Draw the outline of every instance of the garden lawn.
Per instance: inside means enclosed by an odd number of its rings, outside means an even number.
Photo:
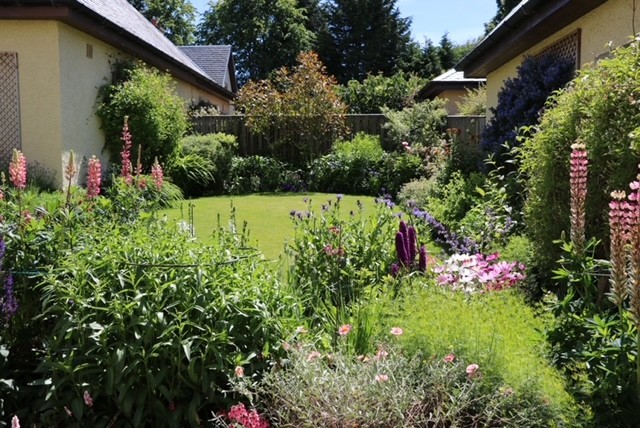
[[[221,225],[226,227],[229,223],[232,207],[235,208],[237,228],[241,229],[244,222],[248,223],[250,243],[255,246],[269,259],[276,259],[282,254],[285,241],[292,238],[294,234],[294,224],[290,216],[291,210],[302,211],[308,211],[310,202],[312,210],[316,213],[321,213],[322,204],[326,204],[328,200],[336,201],[336,194],[308,193],[301,193],[289,194],[276,193],[272,194],[260,194],[213,197],[183,201],[174,208],[162,212],[170,219],[188,221],[190,206],[193,205],[193,221],[196,238],[204,242],[209,242],[218,223],[218,217]],[[340,201],[342,214],[347,217],[351,211],[357,210],[357,200],[363,201],[365,213],[374,213],[374,198],[365,196],[346,196]]]

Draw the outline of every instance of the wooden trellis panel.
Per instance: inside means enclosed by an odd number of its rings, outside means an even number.
[[[18,69],[18,57],[16,52],[0,52],[0,168],[4,169],[8,165],[12,155],[13,149],[20,149],[21,145],[20,120],[19,90]]]

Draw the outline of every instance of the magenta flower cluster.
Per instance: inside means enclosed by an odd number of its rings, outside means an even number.
[[[232,406],[228,413],[224,414],[231,423],[229,426],[235,428],[270,428],[269,424],[255,409],[247,410],[244,404],[241,403],[234,406]]]
[[[460,290],[470,293],[502,290],[512,287],[525,279],[525,267],[522,263],[501,261],[498,254],[486,255],[480,253],[472,255],[457,254],[450,257],[441,265],[435,268],[434,272],[438,274],[438,285],[448,286],[456,290]]]

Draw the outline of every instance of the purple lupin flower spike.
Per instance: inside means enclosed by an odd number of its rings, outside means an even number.
[[[423,244],[420,248],[419,253],[419,263],[418,265],[419,271],[425,273],[427,269],[427,252],[426,248]]]
[[[416,257],[418,251],[417,240],[417,232],[413,226],[409,226],[407,236],[408,238],[407,242],[409,262],[413,263]]]
[[[405,245],[405,235],[401,232],[397,232],[395,238],[395,242],[396,250],[399,262],[403,266],[408,266],[408,258],[407,251]]]

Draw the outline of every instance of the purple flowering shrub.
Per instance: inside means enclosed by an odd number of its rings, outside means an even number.
[[[515,286],[526,278],[524,263],[500,261],[498,253],[486,255],[478,253],[473,255],[463,254],[457,254],[450,257],[433,270],[438,275],[437,281],[440,286],[448,286],[455,290],[459,290],[469,293],[504,290]]]

